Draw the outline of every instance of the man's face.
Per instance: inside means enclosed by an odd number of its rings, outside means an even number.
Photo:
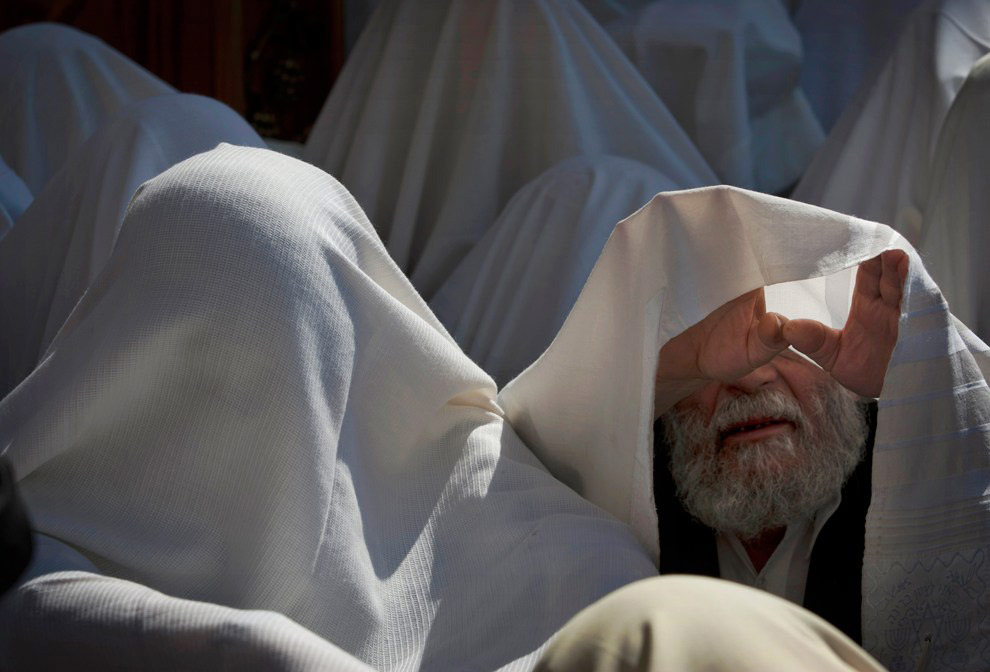
[[[865,421],[853,395],[835,383],[827,373],[793,352],[786,351],[767,364],[731,383],[713,383],[680,401],[663,419],[670,452],[671,470],[679,495],[687,510],[707,526],[747,538],[811,515],[840,491],[842,485],[861,458],[866,435]]]

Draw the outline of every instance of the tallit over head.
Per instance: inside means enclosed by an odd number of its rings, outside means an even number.
[[[924,229],[923,215],[937,139],[949,107],[975,61],[990,51],[990,3],[985,0],[929,0],[913,11],[887,60],[871,79],[865,81],[850,106],[846,109],[792,194],[795,199],[893,226],[917,246]]]
[[[609,154],[638,161],[656,170],[681,188],[713,183],[718,180],[669,111],[608,35],[578,3],[561,0],[453,0],[430,2],[387,0],[377,8],[334,87],[307,142],[304,157],[341,180],[352,191],[380,233],[393,258],[427,299],[489,228],[517,190],[559,162],[570,157]]]
[[[553,478],[503,419],[491,378],[464,356],[387,254],[358,205],[338,182],[311,166],[269,151],[225,145],[181,163],[143,185],[131,204],[109,261],[72,312],[32,373],[0,403],[0,436],[38,533],[78,550],[104,574],[60,573],[38,576],[0,606],[0,658],[45,665],[70,646],[79,667],[109,656],[148,669],[205,663],[188,652],[204,639],[237,652],[256,647],[281,664],[356,670],[355,658],[378,670],[529,669],[552,634],[580,609],[620,586],[657,572],[631,529]]]
[[[149,97],[174,92],[172,88],[96,38],[62,24],[33,24],[10,29],[0,36],[0,156],[22,179],[32,194],[37,194],[70,154],[104,123],[115,116],[124,105]]]
[[[188,94],[166,94],[124,106],[87,141],[66,156],[64,162],[10,232],[0,242],[0,340],[5,344],[0,359],[0,397],[14,387],[34,368],[88,286],[93,282],[110,256],[129,201],[140,184],[190,156],[213,148],[221,141],[248,146],[263,146],[262,140],[237,113],[216,100]]]
[[[652,495],[653,390],[659,350],[665,342],[733,298],[760,286],[767,286],[767,308],[793,318],[812,317],[838,328],[845,323],[857,264],[893,246],[908,250],[910,260],[898,340],[883,386],[873,461],[873,496],[867,520],[863,581],[863,628],[865,648],[893,670],[913,670],[924,655],[930,670],[980,670],[990,668],[990,596],[985,589],[990,576],[990,395],[985,378],[990,367],[987,347],[949,313],[947,304],[911,246],[891,228],[799,203],[722,186],[660,195],[616,227],[567,320],[546,353],[501,392],[498,399],[513,426],[557,477],[631,526],[655,558],[658,554],[658,523]]]
[[[622,49],[674,115],[723,183],[777,194],[795,184],[823,140],[825,135],[806,98],[797,85],[802,63],[801,40],[782,2],[761,0],[662,0],[651,2],[605,25]]]

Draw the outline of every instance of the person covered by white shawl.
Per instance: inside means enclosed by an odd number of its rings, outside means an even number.
[[[794,199],[892,226],[917,247],[925,231],[924,213],[936,144],[948,110],[974,63],[990,51],[990,4],[984,0],[927,0],[910,15],[889,56],[863,85],[845,110],[793,192]]]
[[[990,130],[986,122],[990,117],[990,56],[984,56],[974,66],[948,113],[937,143],[924,212],[924,227],[919,245],[934,278],[938,281],[957,316],[984,340],[990,340],[990,285],[987,280],[986,263],[990,249],[987,226],[990,209]]]
[[[608,12],[593,0],[586,2],[598,16],[616,15],[603,24],[626,55],[655,90],[716,173],[722,183],[770,193],[781,193],[793,187],[824,140],[824,132],[798,84],[802,61],[801,39],[782,2],[761,0],[667,0],[619,2],[625,11]]]
[[[680,188],[716,183],[717,177],[658,96],[602,28],[576,0],[506,0],[422,2],[411,0],[388,0],[378,5],[326,102],[306,144],[304,158],[343,181],[365,209],[393,257],[427,300],[496,220],[516,192],[560,162],[577,156],[596,157],[610,155],[644,164]],[[633,203],[623,216],[641,206]]]
[[[107,121],[115,117],[123,107],[146,98],[176,92],[173,88],[98,39],[66,25],[41,23],[15,27],[0,34],[0,158],[21,178],[31,194],[37,195],[70,154]]]

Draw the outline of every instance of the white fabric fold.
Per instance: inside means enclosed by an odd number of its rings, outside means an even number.
[[[214,148],[220,141],[249,146],[264,146],[260,138],[237,113],[218,101],[189,94],[158,95],[123,107],[86,142],[65,156],[65,160],[11,232],[0,241],[0,302],[0,339],[5,344],[0,364],[0,397],[11,389],[34,368],[75,305],[109,258],[129,201],[140,184],[190,156]]]
[[[864,647],[893,670],[913,670],[923,654],[930,670],[981,670],[990,667],[986,642],[990,636],[990,599],[983,587],[990,578],[990,397],[985,378],[990,362],[987,347],[950,315],[944,300],[908,242],[890,228],[799,203],[723,186],[658,195],[649,205],[617,225],[576,304],[547,352],[500,393],[499,401],[516,430],[556,476],[631,526],[655,558],[658,554],[657,521],[652,495],[652,392],[659,349],[668,340],[728,300],[767,284],[767,307],[791,317],[816,317],[835,327],[844,324],[854,277],[852,266],[893,246],[908,250],[911,261],[897,343],[881,394],[874,462],[874,496],[868,516],[863,579]]]
[[[973,64],[990,50],[990,4],[985,0],[928,0],[912,13],[886,61],[862,87],[833,129],[791,196],[795,199],[893,226],[916,246],[923,234],[923,214],[936,142],[947,111]]]
[[[984,56],[974,67],[949,111],[941,132],[932,164],[931,179],[924,214],[924,228],[919,246],[928,267],[952,305],[954,314],[985,340],[990,339],[990,284],[987,279],[986,266],[990,244],[986,229],[990,208],[990,134],[987,123],[990,118],[990,56]]]
[[[123,106],[148,97],[175,92],[173,88],[94,37],[65,25],[44,23],[11,28],[0,36],[0,156],[22,179],[32,194],[37,194],[70,154],[105,122],[113,118]]]
[[[253,625],[236,631],[240,640],[279,660],[301,636],[297,625],[377,670],[530,669],[548,638],[576,612],[616,588],[657,571],[630,529],[553,478],[503,419],[491,378],[464,356],[390,258],[355,201],[340,184],[316,168],[270,151],[224,146],[181,163],[143,185],[132,201],[109,261],[74,309],[35,370],[0,403],[0,444],[13,465],[36,530],[79,551],[108,577],[53,592],[49,602],[33,598],[53,584],[31,581],[0,606],[0,617],[49,623],[49,628],[0,629],[0,658],[11,659],[67,637],[138,647],[149,638],[166,647],[190,627],[229,644],[226,634],[246,617]],[[79,666],[100,658],[105,649],[78,648]],[[259,622],[239,610],[277,612]],[[149,624],[138,607],[149,601],[156,605]],[[148,657],[147,665],[167,668],[170,657]]]
[[[824,133],[805,96],[797,87],[802,59],[801,39],[780,0],[662,0],[651,2],[606,25],[620,47],[663,100],[723,183],[775,194],[794,185],[824,139]]]
[[[559,0],[507,0],[424,2],[389,0],[378,6],[334,87],[307,142],[304,157],[341,180],[351,190],[381,234],[391,255],[428,300],[488,229],[517,190],[559,162],[572,156],[609,154],[634,160],[656,169],[681,188],[714,183],[717,178],[664,105],[608,35],[578,3]]]
[[[616,222],[639,209],[657,193],[677,188],[669,179],[646,165],[616,156],[575,157],[558,164],[518,191],[494,224],[441,287],[429,305],[465,352],[501,385],[508,382],[539,357],[554,338],[569,313]]]

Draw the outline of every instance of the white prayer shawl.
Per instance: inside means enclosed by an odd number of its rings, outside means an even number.
[[[832,128],[863,82],[887,57],[912,10],[919,4],[919,0],[796,0],[793,21],[800,34],[803,58],[800,81],[800,86],[826,132]]]
[[[0,38],[0,155],[24,181],[32,194],[37,194],[51,176],[65,162],[66,157],[106,121],[114,117],[124,105],[144,98],[167,93],[174,93],[174,89],[96,38],[64,25],[52,24],[34,24],[7,30]]]
[[[990,55],[977,62],[950,109],[940,135],[932,167],[930,189],[924,212],[924,228],[919,246],[928,267],[952,305],[954,314],[985,340],[990,340],[990,282],[986,267],[990,245],[987,229],[990,224]]]
[[[188,157],[213,148],[221,141],[250,146],[262,146],[262,141],[240,116],[219,101],[188,94],[168,94],[147,99],[124,107],[83,145],[67,155],[66,164],[57,171],[0,245],[0,340],[4,344],[0,360],[0,397],[11,389],[36,366],[40,358],[81,296],[102,269],[113,248],[128,202],[140,184]]]
[[[666,104],[723,183],[771,193],[778,193],[796,183],[824,139],[824,132],[802,92],[797,87],[802,58],[800,37],[780,0],[663,0],[653,2],[606,26],[621,48]]]
[[[766,285],[768,308],[791,317],[814,317],[834,326],[844,325],[854,276],[852,266],[893,246],[908,250],[911,262],[897,344],[882,388],[873,466],[873,495],[867,523],[863,579],[863,627],[865,648],[893,670],[913,670],[924,655],[928,670],[990,670],[990,490],[990,395],[985,378],[990,369],[988,348],[952,316],[914,249],[893,229],[799,203],[722,186],[661,195],[617,226],[559,334],[542,357],[503,390],[498,399],[515,429],[553,473],[591,500],[630,524],[654,557],[658,554],[657,516],[652,495],[652,392],[659,349],[665,342],[725,302],[749,290]]]
[[[913,12],[887,61],[872,80],[866,82],[830,134],[792,195],[795,199],[891,225],[917,246],[923,231],[922,216],[936,141],[948,108],[976,60],[990,51],[990,3],[986,0],[930,0]]]
[[[341,180],[365,209],[393,257],[425,298],[429,298],[491,225],[518,189],[562,160],[579,155],[609,154],[637,160],[659,171],[681,188],[713,183],[718,180],[661,101],[604,31],[575,0],[456,0],[428,2],[389,0],[379,5],[333,89],[308,140],[303,157]]]
[[[143,186],[132,202],[110,259],[28,378],[0,402],[0,444],[12,462],[36,531],[78,550],[106,575],[59,573],[34,578],[0,603],[0,660],[41,667],[63,661],[68,648],[81,669],[108,661],[133,669],[211,669],[228,649],[259,670],[273,660],[286,669],[358,669],[355,658],[377,670],[529,669],[551,635],[583,607],[624,584],[656,573],[654,565],[630,529],[553,478],[503,419],[491,378],[463,355],[388,255],[357,204],[338,182],[311,166],[269,151],[224,146],[179,164]]]
[[[678,187],[655,170],[636,161],[608,156],[572,158],[555,166],[518,191],[497,220],[444,283],[429,305],[466,353],[501,385],[507,383],[542,354],[559,330],[577,298],[616,223],[646,204],[657,193]]]
[[[0,239],[13,227],[17,220],[30,203],[32,199],[32,195],[18,175],[9,168],[0,157]]]

